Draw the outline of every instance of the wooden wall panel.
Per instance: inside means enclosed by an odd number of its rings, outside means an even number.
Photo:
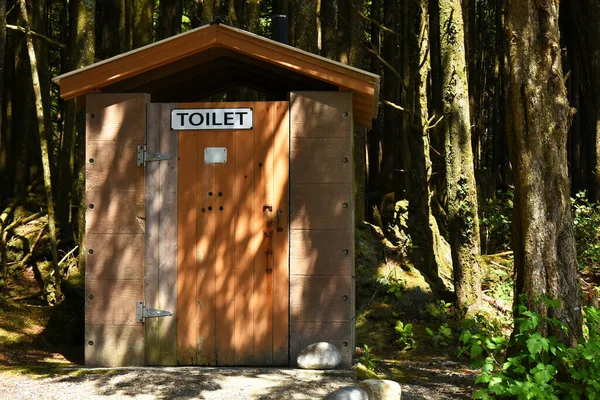
[[[141,324],[135,325],[98,325],[86,323],[85,330],[85,350],[86,366],[95,367],[139,365],[143,365],[144,355],[144,328]]]
[[[290,233],[290,239],[292,243],[290,257],[290,266],[291,274],[298,275],[314,275],[318,276],[327,275],[337,275],[346,276],[350,275],[354,257],[351,234],[350,230],[312,230],[292,230]]]
[[[351,181],[353,172],[350,168],[352,155],[351,147],[349,141],[345,138],[293,138],[291,141],[291,147],[290,158],[293,160],[291,172],[291,179],[294,184],[309,183],[345,183]],[[314,161],[319,159],[319,163]]]
[[[129,234],[134,233],[143,234],[145,231],[145,204],[144,191],[139,192],[135,191],[112,190],[108,185],[100,190],[86,190],[86,196],[88,207],[86,214],[86,231],[89,233],[100,233]]]
[[[86,328],[85,365],[107,366],[144,365],[144,332],[142,325],[135,322],[136,302],[144,299],[143,283],[145,250],[144,244],[145,216],[144,169],[136,167],[135,146],[144,144],[146,132],[146,104],[150,101],[147,94],[89,94],[86,100],[86,175],[86,195],[88,207],[86,214],[86,233],[89,239],[87,253],[88,272],[86,276]]]
[[[86,279],[86,300],[85,317],[86,323],[118,325],[136,325],[136,302],[142,300],[144,295],[143,290],[144,285],[142,280],[106,280],[108,279],[96,280]]]
[[[146,239],[145,296],[146,306],[172,312],[173,316],[147,319],[145,323],[146,340],[145,353],[146,365],[176,365],[177,337],[176,327],[177,315],[177,170],[178,149],[177,140],[178,132],[170,131],[170,112],[177,104],[148,104],[146,146],[149,153],[171,154],[174,159],[155,162],[149,162],[146,167]]]
[[[290,306],[292,315],[296,315],[296,321],[347,321],[351,319],[352,315],[350,304],[351,288],[351,277],[347,276],[294,276],[290,284]]]
[[[310,184],[297,184],[292,181],[291,188],[292,198],[291,196],[290,207],[291,229],[331,229],[338,230],[343,229],[350,230],[354,222],[353,217],[352,203],[353,197],[351,183],[335,184],[318,183]]]
[[[144,235],[136,234],[121,234],[117,235],[109,234],[88,234],[86,239],[88,252],[86,267],[86,278],[93,280],[137,280],[141,281],[144,277],[144,269],[139,267],[144,261],[138,257],[144,253],[145,246]],[[112,265],[120,267],[106,267]],[[90,249],[94,254],[89,254]]]
[[[290,134],[292,138],[299,137],[347,137],[352,130],[352,94],[341,92],[297,92],[290,95],[290,108],[292,111],[292,117],[290,122],[291,130]]]
[[[290,271],[290,355],[294,366],[298,352],[307,345],[319,341],[327,341],[337,346],[342,352],[344,369],[350,367],[354,348],[354,282],[352,275],[354,268],[354,223],[352,127],[352,97],[350,93],[334,92],[302,92],[290,94],[291,155],[290,160],[291,181],[290,196]]]

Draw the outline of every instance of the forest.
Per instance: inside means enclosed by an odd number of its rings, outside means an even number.
[[[355,191],[357,246],[376,237],[405,263],[418,270],[446,311],[448,320],[478,321],[490,307],[510,320],[505,328],[459,327],[453,339],[481,370],[479,396],[518,396],[535,389],[548,398],[582,398],[600,392],[596,379],[600,376],[600,323],[596,287],[600,270],[600,54],[600,3],[595,1],[521,0],[0,0],[0,297],[9,301],[35,300],[47,305],[58,305],[75,294],[63,286],[72,274],[85,272],[85,114],[72,100],[62,101],[54,77],[215,21],[271,38],[281,28],[291,46],[380,75],[381,81],[378,115],[371,129],[354,126]],[[413,333],[399,320],[395,345],[398,349],[414,347]],[[387,293],[403,292],[406,283],[382,277]],[[30,275],[34,288],[19,289],[19,281]],[[430,336],[444,337],[443,331],[427,328]],[[367,367],[376,368],[365,345]],[[241,91],[223,94],[227,99],[245,94]],[[507,350],[511,357],[502,365]]]

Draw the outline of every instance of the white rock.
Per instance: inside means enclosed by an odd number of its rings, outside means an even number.
[[[389,380],[373,379],[369,379],[360,382],[360,386],[364,388],[367,392],[370,400],[397,400],[401,399],[401,388],[398,382]]]
[[[319,343],[314,343],[308,346],[299,352],[297,359],[298,367],[304,369],[319,369],[317,370],[333,369],[337,367],[342,361],[341,353],[335,345],[325,342],[317,342]]]
[[[358,386],[349,386],[347,387],[343,387],[330,394],[323,399],[325,400],[369,400],[368,394],[366,390]]]

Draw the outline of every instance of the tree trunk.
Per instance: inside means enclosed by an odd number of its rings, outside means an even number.
[[[76,2],[77,7],[72,9],[72,16],[77,21],[72,28],[74,31],[71,37],[70,47],[73,55],[73,68],[76,69],[92,64],[94,60],[95,38],[94,31],[96,10],[96,0],[85,0]],[[85,110],[81,109],[76,112],[77,143],[77,150],[74,174],[77,180],[78,216],[78,234],[79,250],[78,265],[81,271],[85,271],[86,251],[86,246],[85,217],[87,206],[85,192],[85,158],[86,138]]]
[[[8,167],[7,163],[8,159],[8,153],[7,148],[8,142],[4,127],[4,118],[5,103],[4,105],[5,69],[6,43],[6,0],[0,0],[0,201],[7,197],[8,177]]]
[[[25,37],[29,55],[36,109],[41,153],[48,214],[48,223],[51,247],[52,262],[54,267],[54,273],[55,294],[54,302],[62,302],[61,283],[62,276],[58,262],[57,241],[54,212],[54,206],[48,144],[46,137],[44,111],[35,51],[29,25],[25,0],[19,0],[24,27],[26,31]]]
[[[245,5],[244,16],[245,24],[248,30],[249,31],[255,33],[259,33],[260,27],[260,0],[247,0]]]
[[[408,143],[410,154],[408,180],[410,190],[406,191],[409,202],[408,211],[408,229],[413,244],[411,254],[415,267],[423,273],[431,284],[432,289],[437,292],[441,292],[444,288],[443,284],[439,277],[435,255],[437,251],[434,247],[433,233],[430,222],[432,218],[430,203],[431,197],[428,184],[431,174],[431,163],[430,159],[427,85],[430,68],[429,46],[428,9],[427,0],[421,0],[417,3],[409,1],[403,12],[407,12],[407,30],[410,34],[407,41],[407,74],[406,103],[410,108],[405,115],[405,126],[408,131]]]
[[[170,37],[181,33],[182,11],[182,0],[160,0],[160,14],[159,18],[160,32],[160,38],[162,39]]]
[[[132,48],[137,48],[152,43],[153,35],[152,36],[153,31],[152,26],[153,26],[154,0],[132,0],[132,24],[133,22],[132,31],[133,32],[132,39]]]
[[[572,116],[572,112],[567,101],[561,62],[561,52],[558,22],[559,0],[509,0],[507,12],[508,62],[510,77],[507,132],[509,139],[510,154],[515,176],[515,195],[513,221],[513,244],[515,260],[515,295],[527,295],[527,304],[530,310],[561,320],[569,329],[566,335],[560,328],[541,322],[542,333],[556,336],[574,346],[582,336],[582,316],[578,292],[576,254],[569,190],[566,141]],[[543,302],[535,302],[541,296],[557,298],[561,301],[560,307],[547,309]]]
[[[317,0],[289,0],[290,19],[290,29],[289,36],[291,45],[312,53],[318,54],[317,15]]]
[[[477,261],[480,251],[479,227],[477,209],[477,198],[471,142],[469,103],[462,11],[460,0],[439,0],[440,20],[440,41],[442,76],[443,110],[444,114],[446,171],[448,206],[448,224],[453,265],[456,300],[457,307],[469,313],[476,311],[481,305],[481,272]]]
[[[367,137],[368,143],[368,186],[367,207],[367,218],[372,221],[372,209],[378,203],[375,195],[378,191],[380,179],[381,151],[382,121],[383,120],[382,107],[378,105],[378,111],[377,118],[374,119],[372,128]],[[380,28],[377,22],[381,21],[381,5],[380,0],[372,0],[371,5],[371,17],[375,22],[371,22],[371,40],[370,47],[373,52],[370,60],[371,64],[370,71],[377,74],[381,74],[381,64],[379,58],[381,53],[380,38]],[[381,101],[381,99],[376,100]]]
[[[398,154],[400,130],[400,121],[399,110],[387,104],[384,109],[381,178],[379,189],[379,193],[381,197],[388,193],[396,190],[395,168],[397,163],[396,156]],[[398,35],[385,30],[383,37],[383,44],[382,55],[384,59],[388,64],[384,70],[383,83],[383,99],[399,106],[400,100],[400,83],[397,75],[400,68],[400,55],[398,49]],[[395,30],[398,24],[399,16],[398,0],[384,0],[384,25],[390,29]]]

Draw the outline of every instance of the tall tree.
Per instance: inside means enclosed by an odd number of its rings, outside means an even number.
[[[160,28],[159,35],[161,39],[173,36],[181,33],[182,11],[182,0],[161,0],[160,3],[159,24]]]
[[[153,17],[155,0],[132,0],[132,47],[137,48],[151,43],[153,38]]]
[[[465,47],[464,26],[462,14],[461,0],[439,0],[440,47],[443,102],[443,123],[445,134],[445,150],[449,233],[453,265],[457,307],[466,311],[475,311],[481,305],[481,272],[477,261],[480,251],[480,244],[476,186],[471,141],[471,129]]]
[[[289,0],[290,26],[289,36],[291,45],[312,53],[318,54],[317,15],[317,0]]]
[[[25,38],[29,56],[35,103],[41,152],[45,191],[47,203],[48,221],[48,225],[50,238],[52,262],[54,269],[54,301],[58,302],[62,301],[61,284],[62,275],[58,261],[57,242],[57,235],[55,223],[54,204],[52,188],[51,169],[45,120],[43,102],[36,55],[29,23],[25,0],[19,0],[19,4],[22,18],[25,30]]]
[[[542,333],[552,334],[572,345],[577,343],[582,334],[582,319],[577,280],[576,254],[570,198],[566,143],[572,112],[567,100],[561,61],[560,33],[558,24],[559,0],[509,0],[507,12],[508,62],[510,77],[507,133],[509,138],[510,155],[515,177],[515,195],[513,221],[513,241],[516,282],[515,287],[516,295],[526,294],[529,309],[561,320],[569,327],[567,335],[558,327],[541,322]],[[555,297],[561,301],[560,307],[547,309],[544,303],[534,301],[540,296]]]
[[[77,23],[71,24],[74,31],[71,36],[70,47],[73,59],[73,68],[76,69],[84,67],[93,63],[95,55],[95,36],[94,32],[96,9],[96,0],[79,0],[73,3],[71,17]],[[79,202],[78,215],[79,252],[78,265],[81,271],[85,270],[86,251],[85,218],[87,206],[85,191],[85,149],[86,145],[85,138],[85,110],[79,110],[76,115],[77,141],[77,159],[74,176],[77,180],[78,196]]]
[[[429,140],[430,120],[428,113],[428,82],[430,70],[428,0],[405,1],[402,12],[406,14],[407,32],[410,32],[404,45],[407,49],[403,61],[403,74],[407,83],[405,99],[408,108],[403,115],[405,121],[404,125],[408,133],[407,141],[410,152],[408,163],[408,184],[410,189],[406,191],[409,202],[408,215],[408,229],[413,244],[412,255],[414,264],[427,278],[430,282],[433,290],[439,293],[443,291],[444,287],[440,278],[436,258],[437,249],[435,245],[434,236],[440,234],[433,230],[436,225],[431,210],[431,194],[429,188],[429,182],[431,175],[430,144]]]
[[[0,0],[0,199],[5,198],[7,194],[4,192],[7,190],[8,182],[8,170],[7,166],[8,156],[6,146],[8,145],[3,128],[4,124],[4,120],[3,116],[4,112],[4,98],[5,76],[6,41],[7,36],[6,19],[6,0]]]

